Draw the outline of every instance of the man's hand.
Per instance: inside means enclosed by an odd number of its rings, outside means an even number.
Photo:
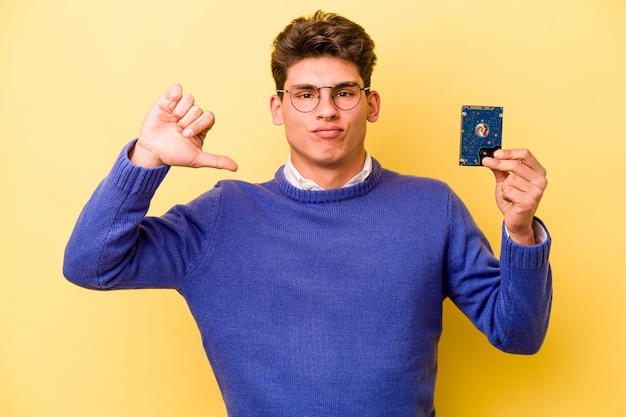
[[[493,158],[483,158],[483,165],[491,169],[495,176],[496,182],[496,201],[504,216],[504,221],[510,237],[516,243],[526,245],[532,245],[536,244],[533,226],[534,216],[547,185],[546,171],[533,155],[527,149],[518,149],[516,150],[500,150],[496,151]]]
[[[155,167],[163,165],[194,167],[209,167],[237,171],[237,165],[233,160],[225,156],[214,155],[201,151],[207,133],[214,124],[214,115],[210,112],[204,111],[198,106],[194,104],[194,97],[188,94],[182,95],[182,87],[178,84],[173,84],[167,90],[156,102],[148,112],[143,123],[138,139],[129,156],[134,164],[145,167]]]

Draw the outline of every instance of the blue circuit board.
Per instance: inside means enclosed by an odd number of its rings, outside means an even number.
[[[461,141],[459,165],[468,166],[478,166],[482,165],[482,159],[487,156],[491,157],[497,149],[501,149],[502,143],[503,108],[492,106],[462,106],[461,133]]]

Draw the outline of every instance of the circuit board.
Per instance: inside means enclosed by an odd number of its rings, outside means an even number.
[[[502,143],[503,108],[492,106],[462,106],[461,131],[461,141],[459,165],[466,166],[481,166],[483,157],[491,157],[496,150],[501,149]]]

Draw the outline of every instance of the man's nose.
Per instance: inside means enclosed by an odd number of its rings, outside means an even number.
[[[318,112],[324,115],[331,114],[336,114],[338,111],[338,109],[334,102],[333,93],[334,87],[320,87],[319,90],[320,97],[319,100],[318,109],[317,107]]]

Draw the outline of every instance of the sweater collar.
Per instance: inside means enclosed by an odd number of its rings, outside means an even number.
[[[365,180],[354,185],[343,188],[328,190],[308,190],[300,189],[291,184],[287,179],[284,172],[285,166],[281,166],[276,173],[274,180],[281,191],[288,197],[296,201],[304,203],[327,203],[340,201],[358,197],[367,193],[377,184],[381,177],[383,171],[381,165],[376,159],[372,158],[372,163],[371,172]]]
[[[308,190],[324,190],[314,181],[303,177],[293,164],[291,160],[291,156],[290,155],[287,161],[283,168],[283,171],[286,179],[297,188]],[[359,183],[365,180],[370,175],[372,168],[372,157],[366,149],[365,161],[362,170],[343,186],[342,188],[348,187]]]

